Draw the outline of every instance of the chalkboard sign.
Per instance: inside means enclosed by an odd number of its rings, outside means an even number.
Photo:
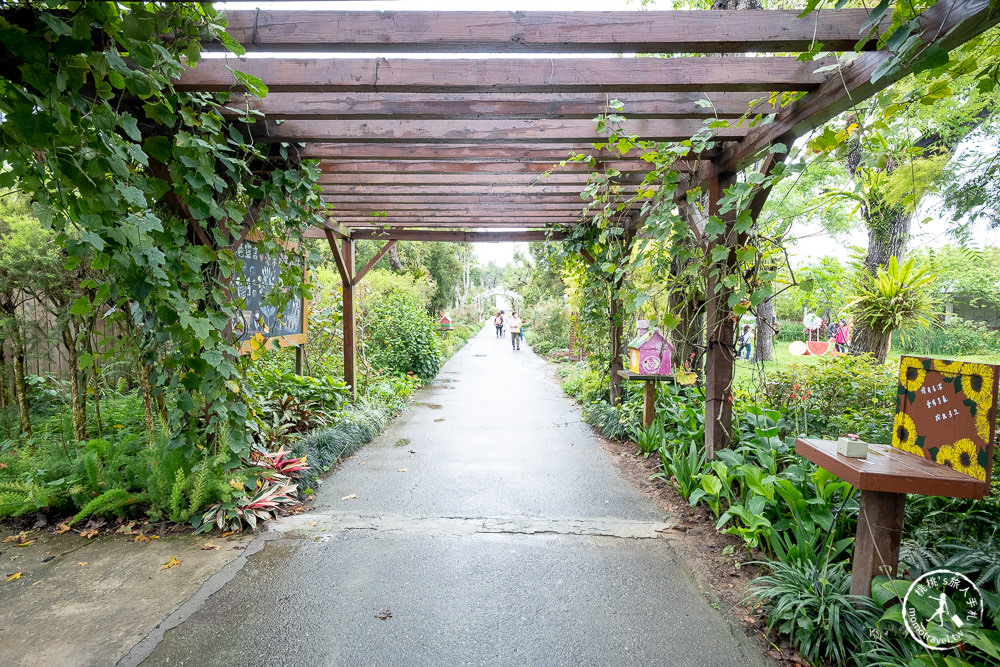
[[[280,276],[283,264],[289,259],[285,256],[264,256],[253,242],[248,241],[241,244],[235,254],[241,265],[241,275],[235,275],[231,282],[231,292],[234,298],[242,299],[242,307],[233,322],[233,330],[236,340],[245,343],[258,334],[262,335],[271,343],[276,341],[281,345],[305,343],[306,337],[307,305],[301,297],[292,300],[287,303],[282,314],[277,306],[263,304],[265,298],[280,285]],[[245,345],[241,349],[244,353],[250,347]]]
[[[951,468],[988,484],[990,478],[996,418],[998,384],[1000,373],[997,366],[975,362],[954,361],[903,356],[901,360],[897,396],[897,411],[893,427],[892,446]]]

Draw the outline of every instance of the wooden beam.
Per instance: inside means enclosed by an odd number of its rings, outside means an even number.
[[[480,232],[433,230],[357,230],[354,234],[354,239],[427,241],[446,242],[514,242],[555,241],[564,239],[566,234],[559,232],[532,231],[496,232]]]
[[[322,228],[321,232],[327,239],[339,273],[343,284],[348,285],[351,281],[351,274],[348,269],[345,260],[338,247],[337,239],[332,232],[327,228]]]
[[[426,203],[416,201],[384,202],[376,206],[367,203],[349,202],[338,204],[333,213],[338,218],[344,215],[359,215],[377,218],[384,212],[390,215],[401,215],[405,213],[422,214],[467,215],[512,214],[525,216],[582,211],[584,205],[582,201],[567,202],[532,201],[493,203],[486,208],[473,201],[437,201]]]
[[[564,166],[555,167],[553,163],[567,156],[563,154],[558,159],[538,162],[518,161],[459,161],[432,160],[424,161],[378,160],[322,160],[319,166],[323,175],[345,174],[406,175],[426,174],[431,175],[501,175],[512,177],[519,175],[541,178],[544,172],[551,171],[555,174],[572,175],[588,174],[591,170],[590,165],[585,163],[568,163]],[[644,173],[652,169],[652,164],[639,160],[602,162],[602,166],[626,173]],[[686,164],[677,163],[678,171],[687,171]]]
[[[560,184],[532,183],[519,184],[449,184],[437,183],[400,185],[390,184],[376,184],[336,185],[328,184],[322,187],[322,194],[330,196],[347,196],[366,197],[419,196],[423,197],[442,196],[454,197],[467,196],[473,197],[515,195],[533,196],[560,195],[570,195],[578,198],[586,185],[582,183],[568,184]],[[637,191],[637,185],[621,184],[619,189],[624,193],[633,193]]]
[[[356,274],[352,280],[352,284],[356,286],[373,266],[396,244],[397,240],[390,240],[382,246],[382,247],[362,269]]]
[[[274,93],[333,92],[429,93],[472,92],[574,93],[587,92],[618,94],[626,92],[758,92],[811,90],[820,85],[828,76],[815,70],[834,61],[823,60],[803,62],[791,57],[708,57],[694,58],[441,59],[304,58],[286,59],[272,58],[202,59],[173,83],[181,91],[218,92],[242,90],[230,68],[258,78]]]
[[[471,173],[467,174],[441,173],[418,174],[408,173],[321,173],[318,180],[319,184],[327,189],[331,186],[361,186],[370,187],[378,185],[393,186],[422,186],[445,185],[457,187],[504,185],[540,186],[553,185],[573,185],[583,187],[589,182],[589,172],[563,172],[558,169],[547,175],[520,171],[512,173]],[[619,183],[636,184],[642,182],[645,174],[636,172],[627,172],[612,180]]]
[[[706,94],[699,92],[606,94],[602,93],[562,93],[556,94],[522,93],[495,94],[487,93],[451,93],[447,94],[362,92],[347,94],[319,93],[269,93],[264,99],[237,93],[222,110],[223,115],[232,117],[248,110],[261,111],[268,119],[325,120],[350,120],[505,119],[571,119],[590,120],[609,109],[610,99],[617,99],[623,106],[619,113],[631,119],[671,119],[740,118],[752,108],[761,113],[770,113],[769,95],[729,92]]]
[[[891,57],[889,52],[864,53],[838,71],[831,72],[816,91],[790,104],[779,113],[774,123],[754,128],[743,141],[724,150],[715,162],[717,173],[740,170],[753,160],[759,151],[771,144],[783,143],[790,148],[795,139],[818,127],[838,114],[865,100],[910,73],[911,67],[905,66],[873,83],[872,78],[875,69]],[[921,39],[924,46],[935,45],[950,50],[1000,23],[1000,5],[986,0],[940,0],[920,15]]]
[[[545,202],[575,204],[583,208],[585,203],[578,194],[521,193],[517,194],[480,195],[460,194],[449,196],[444,194],[424,195],[381,195],[377,194],[339,195],[321,195],[325,202],[336,204],[350,204],[363,205],[372,210],[380,210],[383,204],[399,203],[406,204],[440,204],[451,203],[471,205],[481,205],[503,203],[541,203]]]
[[[303,120],[269,121],[252,134],[258,142],[391,143],[417,143],[460,144],[481,142],[521,144],[534,141],[561,142],[572,144],[602,141],[606,138],[598,134],[593,119],[533,120],[385,120]],[[624,134],[652,141],[683,141],[704,130],[706,124],[702,120],[640,119],[623,122],[620,129]],[[712,136],[733,140],[745,136],[749,128],[745,123],[742,127],[723,127],[711,131]]]
[[[450,231],[496,233],[505,232],[517,232],[530,230],[551,229],[564,230],[576,224],[586,224],[579,221],[569,221],[563,220],[541,223],[526,223],[508,222],[500,224],[483,224],[473,219],[461,219],[453,222],[436,224],[432,223],[421,223],[386,225],[360,225],[353,228],[359,235],[357,240],[367,240],[366,234],[379,233],[388,230],[393,233],[402,232],[412,232],[420,230],[431,231]],[[303,234],[303,238],[325,238],[324,230],[317,228],[307,229]],[[377,238],[384,239],[384,235]]]
[[[351,233],[350,230],[339,224],[337,220],[332,217],[328,217],[324,223],[325,226],[331,233],[340,238],[350,238]]]
[[[505,143],[456,144],[423,143],[403,144],[377,144],[356,142],[344,144],[323,142],[307,144],[298,150],[298,157],[326,160],[390,160],[413,161],[442,160],[450,162],[462,161],[493,162],[499,164],[512,162],[519,163],[543,162],[550,166],[577,154],[587,155],[599,160],[620,160],[627,159],[615,151],[595,149],[590,141],[571,145],[563,143],[536,143],[528,146]],[[630,154],[629,158],[638,158],[640,151],[636,150]]]
[[[869,15],[864,9],[827,10],[801,16],[799,10],[717,11],[516,12],[418,11],[257,11],[228,9],[228,33],[250,50],[273,51],[388,52],[599,53],[719,53],[804,51],[817,41],[830,51],[852,50]]]

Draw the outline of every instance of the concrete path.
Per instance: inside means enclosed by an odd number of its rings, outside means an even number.
[[[769,665],[755,644],[733,629],[700,591],[663,536],[672,520],[623,480],[587,425],[547,376],[544,363],[527,348],[512,352],[509,339],[496,339],[490,325],[449,361],[436,381],[416,394],[418,403],[384,434],[330,476],[317,497],[317,510],[275,524],[252,544],[245,566],[216,592],[201,591],[118,664],[169,665],[674,665],[708,666]]]

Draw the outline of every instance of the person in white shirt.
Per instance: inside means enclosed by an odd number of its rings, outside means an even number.
[[[512,350],[520,350],[520,335],[522,323],[516,311],[513,311],[507,321],[508,328],[511,334]]]

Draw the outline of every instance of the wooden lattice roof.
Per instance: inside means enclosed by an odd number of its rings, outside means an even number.
[[[598,138],[593,120],[614,98],[623,102],[629,130],[645,139],[668,140],[689,138],[709,118],[739,118],[755,100],[755,112],[776,113],[773,124],[719,129],[717,149],[705,156],[715,173],[739,171],[763,145],[789,142],[892,82],[891,76],[872,83],[872,71],[892,55],[868,41],[857,58],[840,68],[822,69],[833,61],[799,61],[795,56],[820,41],[825,51],[853,50],[869,17],[867,10],[817,11],[800,18],[797,11],[459,12],[411,12],[339,11],[334,3],[329,11],[229,11],[230,33],[252,53],[252,58],[205,58],[177,83],[181,89],[236,92],[232,105],[262,110],[267,118],[254,129],[260,139],[303,143],[302,156],[320,159],[324,198],[333,205],[337,229],[358,238],[485,240],[469,230],[518,229],[485,237],[489,240],[542,239],[546,229],[587,223],[580,192],[588,179],[585,165],[569,165],[545,179],[538,176],[574,152],[590,154],[621,172],[623,188],[634,187],[649,166],[636,155],[625,158],[591,147]],[[987,0],[942,0],[922,16],[923,41],[951,48],[995,24],[1000,17]],[[244,98],[229,67],[257,76],[271,91],[264,99]],[[774,91],[802,92],[803,96],[781,108],[769,106]],[[634,53],[663,55],[633,58]]]

